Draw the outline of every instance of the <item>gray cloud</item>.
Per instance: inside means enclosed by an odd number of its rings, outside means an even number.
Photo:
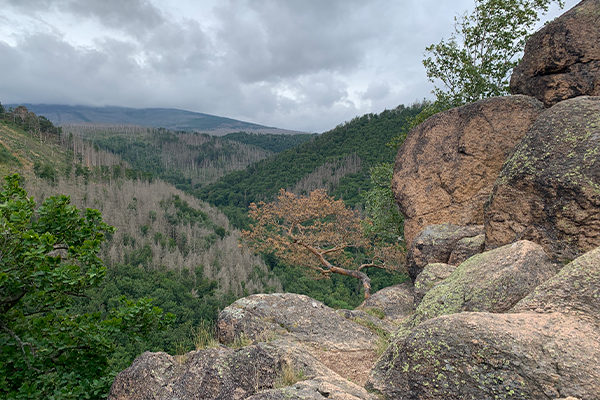
[[[429,95],[431,88],[421,64],[424,47],[450,35],[454,16],[472,6],[472,0],[445,2],[430,0],[399,2],[380,0],[314,0],[292,1],[261,0],[47,0],[5,0],[6,6],[0,15],[0,100],[4,103],[33,102],[141,107],[174,107],[236,118],[277,127],[322,132],[358,115],[412,103]],[[569,0],[568,7],[577,1]]]

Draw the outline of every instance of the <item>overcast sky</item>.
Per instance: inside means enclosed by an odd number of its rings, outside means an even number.
[[[454,17],[474,7],[472,0],[107,0],[0,0],[0,99],[2,103],[50,103],[76,105],[177,108],[233,118],[281,128],[322,133],[358,115],[376,113],[431,96],[433,85],[428,82],[421,62],[425,47],[451,35]],[[554,7],[544,20],[563,13]],[[565,10],[579,1],[567,0]]]

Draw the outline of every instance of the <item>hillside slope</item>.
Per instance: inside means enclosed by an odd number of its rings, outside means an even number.
[[[98,123],[112,125],[136,125],[157,128],[161,127],[172,130],[205,132],[217,135],[223,135],[228,133],[241,131],[271,133],[299,133],[294,131],[285,130],[213,115],[171,108],[145,108],[141,109],[109,106],[103,107],[76,106],[49,104],[22,104],[27,108],[39,115],[43,115],[55,124],[60,125],[77,125],[90,123],[94,124]],[[18,105],[10,104],[5,107],[15,107]]]
[[[409,118],[421,111],[421,105],[417,104],[410,107],[400,106],[393,110],[387,110],[379,114],[369,114],[356,118],[329,131],[312,140],[251,165],[243,171],[231,172],[213,184],[195,188],[194,194],[203,200],[223,208],[245,209],[250,203],[273,198],[280,188],[284,188],[297,191],[302,195],[303,190],[297,186],[303,178],[308,179],[312,173],[312,181],[319,184],[307,186],[312,189],[325,188],[333,195],[343,198],[350,206],[360,202],[359,193],[369,187],[369,168],[381,162],[392,162],[397,150],[385,145],[393,138],[403,132]]]

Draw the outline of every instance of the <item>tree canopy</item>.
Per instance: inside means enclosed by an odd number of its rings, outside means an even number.
[[[475,8],[472,13],[455,18],[454,30],[449,39],[425,48],[429,55],[423,62],[430,82],[442,81],[442,88],[436,86],[433,92],[444,109],[458,106],[484,98],[509,94],[508,85],[511,71],[519,62],[518,55],[523,51],[525,43],[539,19],[538,13],[547,12],[550,4],[555,0],[475,0]],[[565,2],[558,0],[558,4],[562,7]]]
[[[251,247],[260,252],[273,254],[290,265],[301,265],[315,272],[319,278],[327,278],[332,274],[337,274],[354,277],[361,281],[366,299],[371,295],[371,281],[368,275],[361,270],[370,267],[396,269],[400,268],[403,252],[398,246],[382,246],[367,235],[364,226],[371,222],[361,220],[358,213],[346,207],[342,200],[335,200],[327,195],[326,190],[315,190],[310,195],[297,197],[293,194],[282,189],[275,202],[251,204],[249,214],[254,221],[250,230],[241,232],[244,242]]]
[[[17,174],[6,177],[0,197],[0,397],[11,399],[32,398],[59,399],[100,398],[106,395],[116,371],[111,370],[108,359],[114,348],[111,337],[126,331],[132,337],[164,328],[174,320],[172,315],[163,316],[162,310],[151,305],[150,300],[144,299],[134,302],[122,298],[119,308],[113,310],[106,319],[99,312],[76,314],[70,312],[74,299],[85,297],[85,290],[99,285],[106,274],[102,260],[97,255],[107,234],[111,234],[114,229],[103,222],[99,211],[88,209],[80,217],[80,211],[71,204],[68,196],[56,196],[46,199],[36,210],[36,202],[20,187],[20,178]]]

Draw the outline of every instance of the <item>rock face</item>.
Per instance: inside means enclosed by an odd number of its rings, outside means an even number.
[[[428,225],[446,223],[464,226],[483,223],[483,206],[502,166],[515,144],[520,141],[543,110],[543,104],[533,98],[525,96],[512,96],[487,99],[437,114],[412,130],[400,148],[396,160],[392,185],[397,203],[406,218],[404,229],[406,242],[409,246],[413,239]]]
[[[412,280],[415,281],[418,276],[427,264],[436,263],[448,263],[453,253],[456,251],[458,243],[463,239],[479,237],[483,232],[484,227],[481,225],[476,225],[465,227],[448,224],[441,224],[439,225],[432,225],[425,227],[412,242],[407,255],[407,269]]]
[[[521,62],[515,69],[511,78],[510,87],[512,93],[532,96],[540,100],[547,106],[551,106],[563,100],[583,95],[600,96],[600,29],[600,0],[584,0],[572,9],[541,29],[530,38],[526,45],[524,56]]]
[[[403,319],[407,316],[412,313],[414,297],[413,288],[409,283],[403,283],[382,289],[373,294],[370,298],[366,299],[356,310],[366,310],[372,308],[374,308],[382,311],[386,318],[393,321],[399,321]]]
[[[530,293],[539,285],[555,275],[557,271],[557,265],[553,264],[540,246],[528,241],[521,241],[494,250],[473,256],[456,268],[448,277],[428,291],[414,313],[403,326],[411,328],[425,321],[439,316],[469,311],[484,311],[496,313],[508,312],[513,306]]]
[[[510,312],[560,313],[576,317],[583,317],[600,328],[600,246],[573,261],[566,266],[555,276],[536,288],[532,293],[518,303]]]
[[[120,373],[113,383],[108,400],[147,400],[170,399],[174,400],[217,399],[227,400],[252,398],[275,399],[281,397],[250,397],[257,393],[286,387],[288,394],[298,393],[297,398],[321,399],[332,393],[338,394],[336,398],[370,400],[375,399],[362,388],[342,378],[322,364],[300,347],[284,341],[278,341],[271,343],[261,343],[236,350],[222,347],[188,353],[184,362],[179,362],[165,353],[145,353],[136,359],[130,367]],[[290,387],[283,372],[287,367],[300,383]],[[303,392],[311,393],[314,397],[301,397]],[[284,398],[295,398],[290,395]]]
[[[380,359],[372,371],[367,387],[390,399],[553,399],[571,397],[588,400],[600,398],[600,338],[598,334],[600,327],[600,249],[596,249],[571,263],[515,306],[512,314],[498,314],[467,312],[430,319],[412,329],[401,333]]]
[[[486,250],[519,240],[530,240],[540,244],[554,260],[571,260],[600,244],[600,97],[588,97],[584,96],[559,103],[541,115],[523,141],[516,146],[495,184],[485,210]]]
[[[456,266],[442,263],[431,263],[433,264],[428,264],[418,276],[414,285],[414,306],[416,307],[421,303],[423,298],[426,294],[428,292],[438,284],[450,276],[452,272],[456,269]]]
[[[243,334],[253,341],[265,341],[274,337],[283,337],[300,342],[331,350],[349,351],[370,350],[375,350],[378,337],[368,329],[341,316],[328,306],[307,296],[288,293],[279,294],[259,294],[240,299],[235,302],[220,313],[217,325],[218,340],[225,344],[232,343],[236,338]]]

